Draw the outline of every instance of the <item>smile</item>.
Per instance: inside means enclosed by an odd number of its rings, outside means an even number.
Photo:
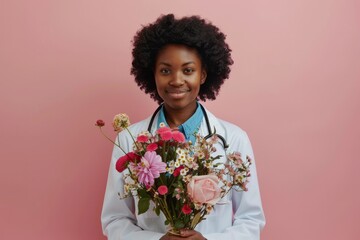
[[[189,90],[185,89],[183,90],[167,90],[166,92],[170,94],[179,94],[189,92]]]
[[[178,99],[183,97],[191,90],[183,89],[170,89],[172,90],[167,90],[166,92],[168,95],[169,96],[173,98]]]

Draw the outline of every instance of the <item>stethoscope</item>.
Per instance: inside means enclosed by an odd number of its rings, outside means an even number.
[[[229,146],[226,141],[224,137],[216,133],[216,129],[215,129],[213,134],[210,127],[210,123],[206,111],[202,105],[200,104],[201,109],[203,113],[208,131],[208,135],[203,138],[206,139],[207,139],[215,135],[221,140],[223,144],[224,150],[226,150]],[[149,123],[147,131],[151,132],[151,128],[153,124],[155,117],[162,107],[162,103],[155,111],[152,116]]]

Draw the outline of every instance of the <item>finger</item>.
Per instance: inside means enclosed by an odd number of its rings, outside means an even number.
[[[187,237],[197,234],[197,232],[195,230],[183,229],[179,231],[181,232],[180,233],[182,237]]]

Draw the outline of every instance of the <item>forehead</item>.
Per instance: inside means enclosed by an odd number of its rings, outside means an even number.
[[[168,44],[159,50],[156,60],[157,63],[166,62],[166,63],[177,62],[189,62],[191,61],[195,63],[201,63],[201,60],[197,50],[194,48],[189,47],[185,45],[177,44]]]

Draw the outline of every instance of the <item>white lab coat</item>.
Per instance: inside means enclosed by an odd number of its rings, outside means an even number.
[[[227,153],[236,151],[241,152],[242,156],[249,155],[253,160],[250,171],[252,176],[249,179],[248,188],[247,192],[243,192],[232,191],[215,206],[211,214],[197,226],[195,230],[200,231],[207,240],[218,240],[222,239],[231,240],[255,240],[260,239],[260,232],[265,224],[265,219],[261,201],[253,152],[249,139],[245,131],[234,125],[225,121],[218,119],[206,109],[212,130],[215,127],[217,133],[224,137],[229,145]],[[108,177],[101,218],[103,233],[107,236],[109,240],[157,240],[161,238],[167,230],[164,224],[165,219],[163,215],[157,216],[152,210],[152,205],[146,213],[137,216],[137,199],[132,197],[120,199],[118,193],[123,191],[123,183],[122,174],[116,171],[115,166],[117,159],[124,154],[118,147],[114,147]],[[132,150],[132,145],[133,141],[127,131],[122,131],[119,136],[121,146],[128,152]],[[135,136],[142,131],[147,130],[151,117],[132,125],[129,128],[133,135]],[[207,136],[208,132],[204,118],[199,130],[199,133],[203,136]],[[220,140],[216,147],[218,152],[213,155],[221,155],[226,156]],[[157,116],[156,115],[152,129],[153,134],[156,130]]]

